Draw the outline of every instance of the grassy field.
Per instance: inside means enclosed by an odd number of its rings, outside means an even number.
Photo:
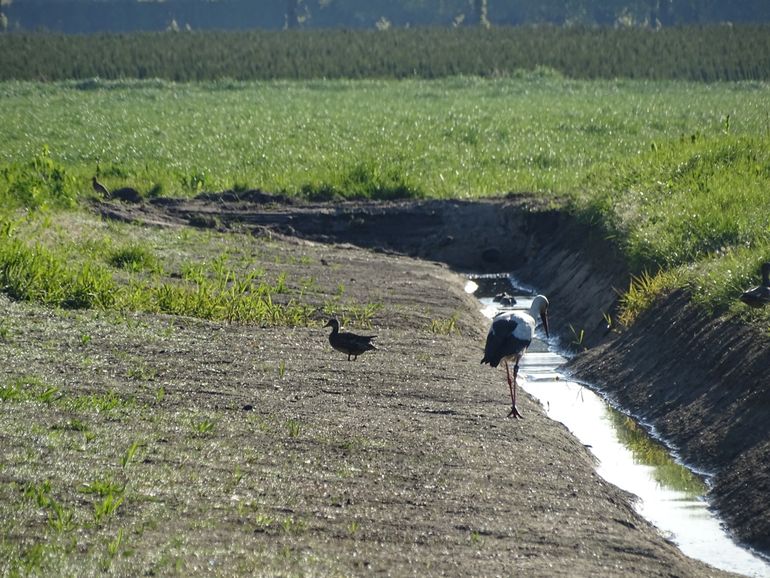
[[[770,257],[768,242],[770,166],[770,87],[763,83],[706,84],[669,81],[574,81],[543,70],[517,78],[380,81],[331,81],[177,84],[160,81],[91,81],[45,84],[8,82],[0,85],[4,121],[0,127],[0,198],[6,208],[71,207],[90,192],[89,179],[95,173],[110,188],[132,186],[144,195],[190,195],[203,191],[256,188],[312,198],[477,197],[514,191],[567,196],[578,214],[602,227],[624,247],[636,272],[648,271],[627,298],[628,316],[659,287],[685,284],[694,288],[698,298],[711,307],[726,308],[740,289],[756,279],[759,262]],[[6,260],[28,249],[21,226],[5,230]],[[108,284],[114,273],[99,270],[106,259],[75,242],[71,250],[95,261],[94,271]],[[74,280],[75,296],[95,293],[80,289]]]

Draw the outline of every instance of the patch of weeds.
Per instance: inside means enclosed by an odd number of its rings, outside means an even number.
[[[49,509],[48,525],[57,532],[61,533],[75,529],[75,524],[73,519],[74,515],[71,509],[66,508],[54,500],[50,500]]]
[[[26,500],[36,503],[38,507],[47,508],[53,500],[51,496],[51,486],[50,481],[46,480],[39,484],[30,483],[26,485],[23,491],[23,495]]]
[[[115,249],[108,254],[107,261],[113,267],[126,270],[133,272],[147,271],[154,272],[161,272],[161,267],[158,259],[149,247],[139,244],[133,244]]]
[[[42,543],[36,543],[25,550],[21,555],[21,566],[24,571],[23,575],[43,575],[43,568],[46,552],[46,544]]]
[[[155,402],[157,403],[161,403],[165,397],[166,391],[165,393],[165,388],[162,386],[160,386],[156,389],[155,394]]]
[[[117,394],[114,389],[102,394],[91,394],[67,398],[64,401],[64,405],[72,410],[81,411],[94,411],[98,413],[107,412],[124,409],[133,409],[136,405],[136,401],[134,397],[124,398]]]
[[[114,481],[113,477],[105,477],[83,485],[80,489],[80,492],[86,494],[93,494],[104,497],[112,495],[115,496],[123,496],[125,489],[125,484],[120,484]]]
[[[432,319],[429,329],[433,333],[441,335],[451,335],[457,333],[459,334],[459,330],[457,327],[458,314],[456,313],[447,319]]]
[[[87,345],[92,341],[92,337],[90,335],[86,334],[82,334],[80,338],[80,342],[82,346],[86,346]]]
[[[130,367],[128,368],[126,376],[130,379],[134,379],[142,381],[154,381],[157,376],[157,369],[150,367],[147,363],[142,360],[138,360]]]
[[[107,552],[110,560],[114,559],[120,550],[123,540],[124,532],[123,528],[118,530],[117,534],[114,539],[110,540],[107,544]]]
[[[376,303],[370,303],[358,306],[355,305],[347,307],[347,311],[345,317],[349,319],[354,325],[365,328],[371,328],[373,318],[382,308],[382,304]]]
[[[271,528],[275,522],[275,519],[263,513],[258,513],[255,517],[254,523],[256,527],[254,531],[261,532],[268,532]]]
[[[302,429],[302,424],[298,421],[293,419],[289,419],[286,423],[286,428],[288,433],[291,438],[295,438],[299,437]]]
[[[281,527],[284,533],[289,534],[295,535],[300,534],[306,530],[307,525],[305,521],[301,519],[297,519],[292,516],[290,516],[281,521]]]
[[[620,308],[618,316],[618,321],[625,326],[630,326],[643,311],[647,310],[657,297],[675,286],[676,276],[673,271],[661,271],[654,276],[645,271],[638,275],[632,276],[628,290],[620,298]]]
[[[117,511],[124,501],[124,496],[122,495],[108,494],[94,504],[94,522],[98,525],[112,517]]]
[[[281,380],[284,376],[286,371],[286,364],[285,360],[281,359],[279,363],[278,370],[278,375]]]
[[[200,436],[207,436],[212,434],[214,430],[215,424],[214,420],[209,420],[207,417],[198,421],[194,421],[192,424],[192,429],[195,435]]]
[[[7,401],[35,401],[49,404],[60,398],[58,387],[46,385],[40,378],[28,375],[14,378],[4,385],[0,385],[0,400]]]

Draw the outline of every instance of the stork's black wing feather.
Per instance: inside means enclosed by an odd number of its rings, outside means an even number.
[[[513,333],[518,324],[517,318],[511,317],[498,317],[493,322],[487,337],[485,348],[484,356],[480,363],[487,363],[493,367],[497,367],[504,356],[512,352],[507,350],[506,346],[513,338]]]

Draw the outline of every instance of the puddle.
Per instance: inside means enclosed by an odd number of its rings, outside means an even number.
[[[716,516],[710,511],[705,496],[708,488],[704,477],[677,462],[664,446],[649,436],[645,430],[630,417],[614,409],[598,395],[586,387],[568,379],[558,369],[567,359],[551,344],[535,339],[520,364],[520,387],[540,401],[550,418],[563,423],[581,442],[588,446],[598,461],[597,472],[609,482],[638,496],[635,509],[652,523],[686,555],[721,569],[755,577],[770,577],[770,563],[752,551],[735,543]],[[515,286],[509,277],[479,276],[468,281],[466,291],[479,298],[483,314],[490,319],[501,310],[529,309],[533,293],[528,287]],[[501,292],[515,296],[515,305],[503,305],[492,299]],[[542,338],[541,327],[537,332]]]

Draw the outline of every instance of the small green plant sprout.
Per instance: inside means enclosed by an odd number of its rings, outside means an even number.
[[[134,440],[130,446],[129,446],[121,459],[121,463],[123,470],[127,469],[130,464],[135,460],[137,452],[144,444],[138,440]]]
[[[120,549],[123,539],[124,532],[123,528],[121,528],[114,539],[109,541],[107,545],[107,551],[110,559],[112,559],[116,556]]]
[[[431,319],[430,331],[436,334],[443,335],[450,335],[455,333],[459,333],[457,326],[458,314],[456,313],[447,319]]]
[[[571,342],[576,348],[587,349],[584,345],[585,333],[583,329],[578,330],[570,323],[569,327],[573,337]]]
[[[302,533],[306,528],[306,524],[304,520],[300,519],[296,519],[292,516],[288,516],[281,522],[281,526],[285,534],[292,534],[294,535]]]
[[[163,386],[160,386],[156,389],[155,394],[155,399],[156,403],[161,403],[165,397],[165,389]]]
[[[603,318],[605,322],[607,330],[611,330],[613,327],[613,321],[612,316],[608,313],[602,313]]]
[[[355,520],[353,520],[348,524],[347,529],[348,533],[351,537],[355,535],[358,531],[360,526],[359,527],[359,522]]]
[[[46,480],[39,484],[29,483],[24,489],[23,494],[25,499],[36,503],[38,507],[46,508],[51,504],[53,500],[51,497],[51,486],[50,481]]]
[[[284,376],[286,371],[286,364],[285,360],[281,359],[279,363],[278,368],[278,375],[281,380]]]
[[[112,517],[125,500],[123,495],[108,494],[94,504],[94,522],[98,525]]]
[[[302,427],[301,423],[298,421],[293,419],[289,419],[286,423],[286,427],[289,435],[292,438],[296,438],[300,435]]]
[[[49,506],[50,510],[48,520],[49,526],[57,532],[62,533],[74,529],[75,525],[73,519],[73,511],[64,507],[54,500],[50,500]]]
[[[215,422],[206,418],[199,421],[193,422],[192,426],[193,430],[196,435],[203,436],[210,435],[214,431]]]
[[[82,346],[86,346],[87,345],[92,341],[92,337],[90,335],[86,334],[82,334],[80,338],[80,342]]]
[[[38,399],[42,402],[48,404],[52,403],[59,395],[59,389],[54,386],[48,386],[38,395]]]
[[[257,513],[255,518],[256,532],[267,532],[275,522],[275,519],[263,513]]]

